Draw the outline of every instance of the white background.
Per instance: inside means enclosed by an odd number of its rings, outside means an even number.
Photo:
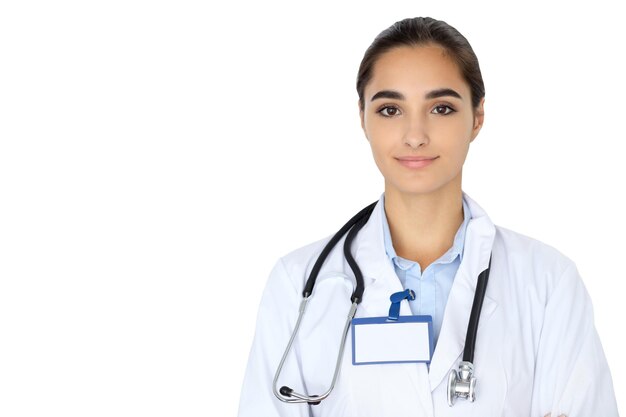
[[[626,412],[623,322],[625,237],[624,160],[624,31],[618,2],[493,2],[311,2],[73,1],[4,1],[0,7],[0,416],[235,416],[261,292],[273,263],[285,253],[335,232],[354,213],[379,197],[384,185],[359,124],[355,86],[357,69],[365,50],[379,32],[405,17],[428,16],[446,21],[467,37],[478,57],[486,86],[485,125],[471,148],[464,170],[464,190],[486,210],[495,223],[555,246],[576,262],[595,306],[595,321],[611,368],[619,404]]]

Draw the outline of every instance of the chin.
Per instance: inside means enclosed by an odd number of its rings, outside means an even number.
[[[425,171],[420,172],[408,173],[404,170],[399,171],[394,169],[386,171],[388,175],[384,175],[385,179],[385,187],[390,187],[399,192],[405,194],[429,194],[442,191],[442,190],[450,187],[455,188],[455,184],[461,181],[461,171],[455,174],[451,172],[442,170],[428,170],[428,166]]]
[[[434,184],[430,181],[425,181],[415,180],[409,183],[407,182],[397,183],[399,182],[387,182],[390,186],[394,188],[399,192],[403,194],[429,194],[437,191],[443,188],[444,184]]]

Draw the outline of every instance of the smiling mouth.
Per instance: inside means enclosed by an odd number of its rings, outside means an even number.
[[[398,157],[395,159],[401,160],[418,161],[423,160],[427,160],[434,159],[438,158],[438,156],[434,157],[420,156],[406,156],[402,157]]]
[[[422,168],[427,166],[434,162],[438,157],[429,158],[427,157],[408,157],[404,158],[396,158],[400,164],[408,168]]]

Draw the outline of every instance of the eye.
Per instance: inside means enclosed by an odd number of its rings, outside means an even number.
[[[443,109],[448,109],[449,111],[444,110],[445,112],[445,113],[438,111],[437,110],[436,114],[447,115],[456,111],[450,107],[450,106],[442,104],[439,105],[435,106],[434,110]]]
[[[399,111],[399,110],[397,107],[393,106],[385,106],[380,109],[376,112],[381,114],[385,117],[392,117],[397,115]],[[386,113],[385,114],[385,110],[391,110],[391,114],[389,114],[389,111]]]

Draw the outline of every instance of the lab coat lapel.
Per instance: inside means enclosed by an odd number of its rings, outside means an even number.
[[[429,372],[430,388],[434,391],[451,369],[457,367],[457,360],[462,353],[464,348],[466,335],[478,277],[480,273],[488,267],[489,259],[492,250],[495,234],[495,227],[482,208],[464,193],[467,202],[472,214],[466,233],[463,258],[456,275],[446,304],[442,326],[437,345],[431,363]],[[479,322],[477,339],[480,339],[480,330],[487,321],[497,306],[497,302],[485,295]],[[493,265],[498,262],[494,255],[491,262],[493,272]],[[494,275],[490,273],[490,281]]]

